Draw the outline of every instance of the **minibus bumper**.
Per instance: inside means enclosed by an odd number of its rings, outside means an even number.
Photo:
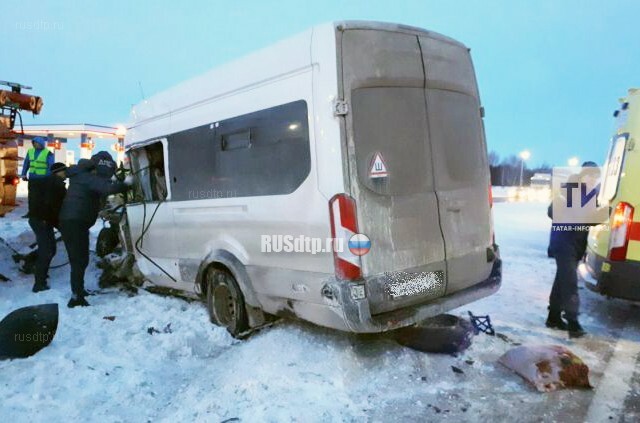
[[[587,258],[586,263],[582,263],[579,268],[579,272],[582,280],[593,290],[603,295],[623,299],[635,301],[640,301],[640,262],[628,260],[624,261],[610,261],[600,256],[590,253]],[[596,282],[594,290],[593,284],[594,280]]]
[[[337,282],[328,287],[337,298],[343,315],[344,327],[338,327],[330,325],[338,329],[359,333],[370,333],[383,332],[408,326],[459,307],[495,293],[500,288],[502,277],[502,264],[500,259],[496,257],[490,275],[487,279],[469,287],[446,296],[430,300],[426,303],[407,307],[392,311],[371,316],[369,301],[365,298],[358,299],[357,292],[363,284]]]

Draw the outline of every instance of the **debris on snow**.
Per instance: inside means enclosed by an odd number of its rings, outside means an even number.
[[[451,368],[452,369],[454,373],[463,374],[464,374],[464,371],[458,367],[452,365]]]
[[[436,353],[453,354],[466,350],[471,344],[474,333],[474,328],[470,322],[459,317],[448,314],[442,314],[418,323],[414,325],[396,330],[392,335],[399,344],[419,351]]]
[[[522,346],[509,350],[499,359],[500,363],[517,373],[533,385],[539,392],[548,392],[563,388],[592,388],[588,378],[589,368],[581,359],[565,347],[556,345],[538,345],[534,346]]]

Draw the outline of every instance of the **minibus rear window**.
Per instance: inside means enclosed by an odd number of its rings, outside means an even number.
[[[402,195],[427,192],[432,186],[432,170],[428,140],[424,92],[422,88],[388,87],[355,89],[352,94],[353,112],[353,127],[358,178],[360,183],[376,193],[386,195]],[[372,164],[378,153],[384,162],[388,175],[384,177],[372,177]]]

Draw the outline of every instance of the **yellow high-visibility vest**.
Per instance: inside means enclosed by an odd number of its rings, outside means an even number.
[[[42,151],[36,158],[36,149],[31,147],[28,151],[29,162],[29,174],[40,175],[46,175],[48,172],[48,167],[47,158],[51,152],[45,148]]]

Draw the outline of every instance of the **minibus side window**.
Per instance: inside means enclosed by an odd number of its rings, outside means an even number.
[[[162,143],[158,142],[132,150],[130,153],[133,173],[136,175],[133,193],[133,202],[139,202],[164,201],[167,197],[167,185],[165,171],[163,149]]]
[[[295,191],[308,177],[311,167],[308,108],[303,99],[250,113],[212,122],[172,134],[168,136],[170,182],[172,201],[198,200],[289,194]]]

